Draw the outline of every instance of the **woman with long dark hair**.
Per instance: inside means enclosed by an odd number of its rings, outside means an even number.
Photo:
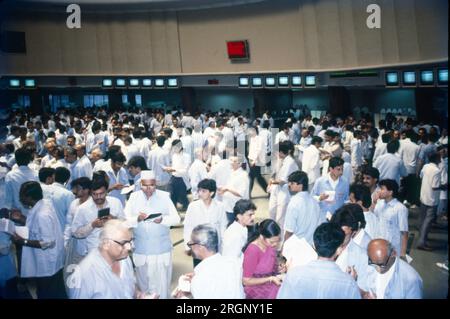
[[[248,243],[244,249],[243,274],[243,282],[245,294],[247,299],[275,299],[279,288],[281,284],[280,278],[276,276],[277,270],[277,248],[280,241],[281,230],[278,224],[272,219],[266,219],[257,225],[255,233],[249,238]]]

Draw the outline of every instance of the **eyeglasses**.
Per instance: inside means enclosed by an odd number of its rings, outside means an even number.
[[[204,246],[204,245],[198,242],[195,242],[191,241],[186,244],[188,247],[192,247],[194,245],[199,245]]]
[[[133,238],[129,240],[123,241],[119,241],[109,238],[108,239],[116,243],[124,248],[128,243],[131,249],[132,248],[134,247],[134,240]]]
[[[379,267],[381,270],[385,270],[388,266],[388,264],[391,258],[393,250],[392,252],[392,249],[385,263],[381,264],[374,263],[369,257],[368,264],[371,266]]]

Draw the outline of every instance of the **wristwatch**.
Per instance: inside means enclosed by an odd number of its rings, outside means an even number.
[[[27,246],[28,242],[28,240],[26,239],[24,239],[23,246]]]

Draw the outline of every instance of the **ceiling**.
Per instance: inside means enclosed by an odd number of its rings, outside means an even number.
[[[154,11],[171,11],[190,10],[212,8],[224,7],[241,5],[262,2],[271,0],[3,0],[3,5],[18,7],[33,10],[50,10],[59,9],[73,3],[80,5],[81,9],[106,11],[117,10],[133,11],[137,10]]]

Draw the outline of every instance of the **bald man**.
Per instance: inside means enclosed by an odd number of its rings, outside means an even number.
[[[368,249],[369,265],[374,267],[369,270],[368,281],[369,291],[363,297],[373,299],[422,299],[423,284],[420,276],[409,264],[398,257],[397,253],[391,243],[383,239],[376,239],[369,242]]]

